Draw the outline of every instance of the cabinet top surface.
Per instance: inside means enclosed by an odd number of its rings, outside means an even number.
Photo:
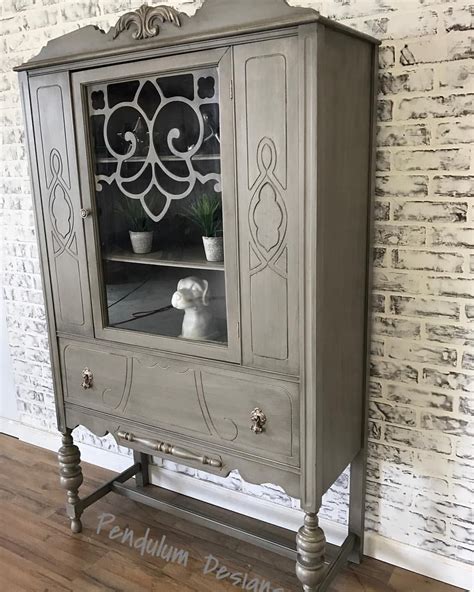
[[[91,25],[86,26],[49,41],[38,54],[25,63],[14,69],[18,71],[48,67],[69,65],[71,69],[82,63],[99,58],[113,58],[127,53],[208,40],[260,32],[318,22],[330,27],[337,28],[350,34],[374,43],[379,43],[376,39],[324,18],[314,9],[289,6],[285,0],[217,0],[205,0],[203,6],[191,17],[170,6],[150,5],[145,4],[136,10],[122,15],[114,26],[107,33],[98,27]]]

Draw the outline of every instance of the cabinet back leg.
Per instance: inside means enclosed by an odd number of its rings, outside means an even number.
[[[325,550],[325,539],[324,532],[319,526],[317,515],[309,513],[305,515],[304,524],[299,531],[296,538],[297,546],[297,555],[296,574],[303,587],[304,592],[317,592],[320,584],[325,576],[326,568],[324,560]]]
[[[364,535],[365,509],[366,466],[366,452],[364,449],[359,452],[350,465],[350,492],[349,515],[349,532],[354,534],[357,538],[352,552],[349,557],[349,561],[359,564],[362,560],[363,555]]]
[[[139,487],[143,487],[150,484],[149,475],[149,463],[150,458],[147,454],[140,452],[134,451],[133,455],[135,463],[140,463],[141,467],[140,471],[135,476],[136,483]]]
[[[82,524],[80,519],[82,511],[77,508],[77,505],[80,500],[78,493],[79,488],[83,481],[83,476],[80,464],[80,452],[78,447],[74,444],[72,436],[72,430],[66,429],[62,436],[62,445],[58,452],[58,456],[60,473],[60,483],[67,493],[67,501],[66,508],[67,514],[71,521],[71,529],[73,533],[80,533],[82,530]]]

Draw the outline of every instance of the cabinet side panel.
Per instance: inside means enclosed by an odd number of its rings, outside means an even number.
[[[82,335],[92,335],[89,288],[88,283],[82,219],[80,215],[81,203],[75,148],[75,138],[72,120],[72,107],[70,95],[68,73],[31,78],[30,87],[34,132],[38,168],[40,191],[36,198],[41,199],[48,258],[50,269],[56,326],[59,331]]]
[[[368,218],[370,190],[371,120],[372,94],[372,64],[373,48],[370,43],[324,28],[319,36],[318,115],[318,175],[317,232],[317,283],[316,336],[318,384],[322,387],[321,400],[323,439],[323,459],[322,490],[326,490],[352,460],[363,445],[366,355],[365,351],[367,282]]]
[[[52,289],[50,279],[49,262],[46,254],[47,252],[39,187],[39,179],[33,130],[29,83],[27,72],[19,73],[20,94],[23,112],[28,152],[30,182],[34,201],[35,226],[39,249],[43,292],[48,313],[47,320],[50,356],[52,365],[53,383],[56,405],[56,413],[58,429],[62,431],[65,427],[65,420],[59,357],[54,315],[52,311]]]
[[[297,42],[295,37],[240,46],[235,49],[235,70],[239,225],[241,266],[243,360],[245,365],[291,374],[298,373],[298,221],[299,203],[298,162],[294,157],[298,144],[298,95]]]

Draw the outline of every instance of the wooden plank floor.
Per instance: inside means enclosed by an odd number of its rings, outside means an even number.
[[[0,434],[0,591],[11,592],[97,592],[101,591],[116,592],[228,592],[239,589],[228,580],[217,580],[214,574],[203,574],[206,557],[211,554],[230,571],[248,573],[250,578],[271,581],[271,589],[282,588],[287,592],[299,592],[293,562],[138,504],[112,493],[84,512],[84,529],[82,535],[71,535],[63,507],[65,493],[59,488],[57,463],[55,454]],[[329,592],[454,592],[458,589],[371,559],[367,557],[360,566],[348,566],[334,581]],[[165,534],[167,544],[190,553],[186,566],[145,554],[116,540],[111,540],[108,535],[113,525],[134,530],[136,538],[143,536],[149,527],[149,539],[159,540]],[[83,463],[85,482],[81,489],[82,495],[86,495],[111,476],[110,472]],[[115,514],[116,520],[97,534],[100,513]]]

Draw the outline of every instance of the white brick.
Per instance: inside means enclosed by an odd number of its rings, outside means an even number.
[[[444,435],[438,435],[434,436],[426,432],[394,426],[387,426],[385,433],[386,441],[390,443],[403,444],[411,448],[431,451],[443,454],[451,454],[452,446],[450,438]]]
[[[382,99],[377,102],[377,117],[378,121],[382,121],[383,122],[392,120],[393,106],[393,102],[390,100],[386,100]]]
[[[97,17],[100,13],[99,4],[98,0],[76,0],[75,2],[69,3],[61,8],[62,19],[66,22],[71,21],[77,21],[83,19],[88,19],[93,17]]]
[[[448,344],[461,345],[470,345],[474,344],[474,328],[470,328],[469,326],[453,325],[437,324],[427,323],[425,327],[425,331],[428,339]]]
[[[402,73],[382,72],[379,76],[379,89],[384,95],[397,94],[401,92],[430,91],[434,89],[434,78],[433,69],[427,68],[425,69],[410,70]]]
[[[430,385],[440,388],[463,391],[466,392],[474,392],[474,376],[456,372],[443,372],[436,369],[429,368],[425,368],[423,372],[423,382]]]
[[[471,60],[465,60],[467,61],[452,62],[440,64],[438,68],[438,75],[440,88],[449,90],[458,89],[462,89],[466,91],[474,91],[474,65]]]
[[[460,398],[459,407],[459,411],[461,414],[468,415],[474,418],[474,397],[464,396]],[[474,370],[474,353],[465,352],[463,356],[463,368],[470,370]]]
[[[437,125],[435,133],[435,139],[437,143],[444,144],[448,144],[471,143],[474,136],[474,118],[464,118],[463,120],[454,122],[442,123]]]
[[[390,296],[390,310],[393,314],[397,315],[415,317],[424,317],[447,318],[454,320],[458,320],[460,316],[460,304],[455,302],[445,301],[438,299],[427,299],[402,296]]]
[[[439,409],[447,411],[453,411],[453,396],[449,394],[434,392],[431,390],[424,390],[405,385],[392,384],[387,385],[387,399],[399,403],[424,408],[430,408]],[[422,463],[422,466],[426,466],[426,463]]]
[[[374,244],[393,245],[401,245],[420,246],[425,244],[426,240],[426,227],[412,226],[385,225],[379,224],[375,229]]]
[[[418,373],[417,369],[410,365],[406,364],[392,362],[375,359],[371,361],[370,370],[370,376],[386,380],[408,383],[417,382],[418,377]]]
[[[434,228],[431,233],[430,238],[430,244],[437,246],[445,246],[465,248],[474,248],[474,228]]]
[[[433,180],[432,190],[434,195],[444,197],[465,198],[474,196],[474,176],[456,175],[457,176],[450,175],[445,176],[435,176]]]
[[[428,117],[440,118],[443,117],[461,117],[474,113],[474,105],[473,94],[464,95],[430,96],[411,98],[405,98],[401,100],[399,108],[397,112],[397,119],[424,119]]]
[[[453,273],[463,273],[464,259],[463,255],[455,253],[447,253],[430,251],[400,250],[394,250],[392,254],[392,263],[394,268],[399,269],[430,271]]]
[[[426,196],[428,193],[428,177],[419,175],[404,175],[390,174],[392,175],[380,176],[380,175],[376,177],[376,182],[375,189],[377,197],[415,197]]]
[[[382,420],[389,423],[398,424],[404,426],[416,426],[416,412],[408,407],[396,406],[380,402],[371,402],[369,406],[369,417],[376,420]]]
[[[454,223],[459,222],[465,222],[467,219],[468,204],[460,202],[456,203],[448,202],[436,202],[408,201],[408,202],[397,204],[394,209],[394,219],[401,221],[408,221],[447,222]]]
[[[474,298],[474,280],[461,278],[447,278],[438,277],[434,278],[428,278],[426,286],[426,293],[440,296],[466,298]]]
[[[373,18],[355,19],[351,19],[347,21],[348,25],[353,27],[360,31],[373,36],[381,40],[401,39],[436,34],[438,19],[436,12],[426,10],[422,12],[400,12],[391,14],[389,18],[386,12]]]
[[[469,58],[473,56],[473,51],[469,36],[462,32],[452,32],[447,35],[442,36],[424,37],[419,40],[409,41],[406,45],[416,64],[424,64]]]
[[[398,360],[403,360],[409,362],[437,364],[435,365],[455,367],[457,360],[457,350],[435,346],[428,346],[402,340],[390,340],[386,346],[386,357]]]
[[[412,321],[379,316],[376,316],[373,321],[372,331],[375,335],[379,335],[407,339],[418,339],[420,335],[420,323]]]
[[[386,46],[382,45],[379,49],[379,68],[382,69],[394,66],[395,64],[395,50],[393,46]]]
[[[432,170],[445,170],[456,171],[469,170],[471,162],[471,156],[469,148],[454,148],[450,149],[426,150],[416,150],[412,151],[404,150],[395,153],[393,160],[394,169],[401,171]]]
[[[457,6],[455,7],[451,6],[443,11],[441,19],[443,28],[446,32],[457,31],[468,31],[473,28],[473,9],[472,5],[467,4],[464,6]]]

